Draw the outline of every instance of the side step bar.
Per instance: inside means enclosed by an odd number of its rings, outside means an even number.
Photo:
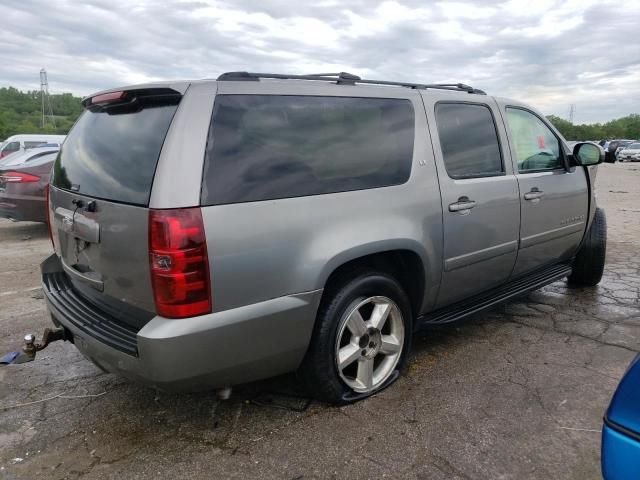
[[[456,304],[442,308],[419,317],[416,324],[417,329],[450,323],[484,310],[515,296],[537,289],[571,274],[572,268],[564,263],[540,270],[535,273],[514,280],[493,290],[479,294]]]

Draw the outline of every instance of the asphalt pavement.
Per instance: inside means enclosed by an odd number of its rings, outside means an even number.
[[[307,401],[291,375],[237,388],[229,401],[219,401],[210,393],[176,395],[158,392],[100,371],[68,344],[57,342],[39,354],[36,362],[0,367],[0,479],[252,478],[275,479],[345,478],[474,479],[600,479],[599,454],[602,416],[617,383],[640,347],[640,212],[640,164],[601,165],[598,180],[598,203],[606,209],[610,233],[604,281],[596,288],[569,288],[564,280],[475,316],[464,323],[417,334],[406,372],[392,387],[370,399],[341,409]],[[39,286],[39,263],[51,250],[45,225],[0,221],[0,354],[18,348],[25,333],[41,333],[50,323]]]

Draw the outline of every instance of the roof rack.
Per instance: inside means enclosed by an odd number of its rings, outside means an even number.
[[[468,85],[460,83],[442,84],[421,84],[389,81],[361,79],[359,76],[345,72],[297,75],[246,72],[240,71],[238,72],[227,72],[220,75],[217,79],[219,81],[258,81],[262,78],[279,79],[289,79],[306,80],[327,81],[345,85],[366,84],[396,86],[405,87],[413,89],[434,89],[456,91],[462,91],[472,94],[487,95],[483,90],[476,89]]]

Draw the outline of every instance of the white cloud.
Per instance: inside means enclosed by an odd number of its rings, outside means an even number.
[[[636,31],[640,22],[640,4],[635,0],[605,3],[592,0],[503,0],[426,2],[422,0],[323,0],[315,2],[284,0],[171,0],[167,1],[89,0],[85,1],[5,0],[0,7],[2,26],[0,30],[0,86],[38,89],[40,68],[46,67],[53,92],[69,91],[82,95],[104,88],[159,79],[210,78],[229,70],[244,70],[301,73],[324,71],[348,71],[372,78],[421,82],[462,81],[486,90],[490,94],[513,97],[532,103],[547,113],[566,115],[570,103],[575,104],[577,122],[602,121],[640,111],[640,41]]]

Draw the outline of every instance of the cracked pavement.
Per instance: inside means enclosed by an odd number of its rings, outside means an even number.
[[[598,202],[606,210],[609,229],[606,273],[602,283],[596,288],[569,288],[564,280],[477,315],[466,322],[417,334],[408,366],[396,384],[369,400],[342,409],[313,403],[305,409],[305,399],[282,394],[298,392],[293,375],[238,387],[229,401],[219,402],[212,393],[177,395],[158,392],[99,371],[70,345],[58,342],[41,352],[35,362],[0,368],[0,479],[183,478],[363,478],[458,479],[533,478],[581,479],[600,478],[599,453],[602,415],[621,376],[640,347],[640,210],[631,202],[640,197],[640,164],[601,165],[597,184]],[[24,333],[41,333],[49,324],[39,286],[38,264],[51,250],[45,225],[0,221],[0,354],[18,348]]]

